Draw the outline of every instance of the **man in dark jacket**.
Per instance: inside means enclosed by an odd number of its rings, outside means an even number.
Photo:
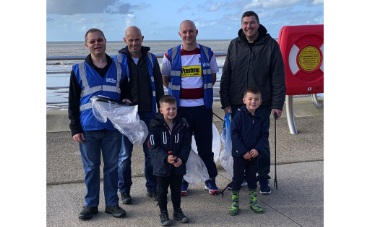
[[[154,119],[157,105],[159,110],[159,99],[164,95],[162,78],[158,62],[154,54],[149,52],[150,48],[141,45],[144,38],[141,33],[140,29],[134,26],[131,26],[126,30],[124,40],[127,46],[119,51],[118,55],[113,58],[121,63],[122,62],[126,63],[131,91],[127,98],[131,99],[133,105],[138,105],[138,112],[140,119],[144,121],[149,129],[150,120]],[[133,147],[133,145],[126,136],[122,136],[122,145],[119,157],[119,169],[118,167],[119,181],[118,185],[121,196],[121,202],[125,204],[131,204],[132,200],[130,193],[130,188],[132,184],[131,175],[131,158]],[[143,150],[145,154],[145,171],[147,194],[150,197],[154,200],[156,200],[157,180],[153,173],[152,156],[147,145],[147,139],[143,145]]]
[[[242,100],[244,90],[248,87],[258,87],[261,91],[263,103],[259,108],[260,112],[265,119],[268,127],[270,126],[270,113],[277,114],[278,119],[281,115],[286,94],[284,64],[281,52],[278,43],[267,32],[266,28],[259,23],[258,15],[252,11],[246,11],[242,17],[242,27],[238,33],[238,37],[232,40],[229,46],[223,69],[220,86],[220,96],[222,107],[226,113],[231,111],[231,116],[234,117],[236,110],[243,105]],[[265,153],[263,151],[258,163],[258,174],[257,178],[260,184],[260,194],[267,194],[272,193],[269,186],[270,158],[270,154],[269,141],[265,145]]]

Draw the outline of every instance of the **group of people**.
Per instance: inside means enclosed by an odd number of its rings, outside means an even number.
[[[71,72],[69,92],[69,109],[70,127],[73,139],[79,144],[85,176],[86,193],[84,206],[79,215],[80,220],[88,220],[98,212],[100,184],[100,162],[102,154],[104,164],[103,173],[104,182],[105,212],[117,217],[123,217],[127,214],[119,205],[118,189],[121,195],[121,204],[131,204],[133,199],[130,194],[131,181],[131,160],[133,145],[128,138],[120,133],[109,120],[105,123],[99,122],[93,115],[90,98],[96,94],[138,105],[138,114],[148,127],[150,133],[143,145],[145,160],[146,195],[158,203],[160,211],[160,224],[171,225],[167,208],[167,193],[170,185],[173,208],[173,219],[185,223],[190,220],[181,210],[181,195],[187,196],[189,184],[182,178],[186,173],[186,164],[191,147],[191,136],[194,135],[199,155],[207,168],[210,179],[205,182],[205,187],[212,196],[220,193],[216,183],[217,170],[212,149],[212,120],[213,86],[216,81],[216,73],[219,71],[214,54],[210,48],[197,43],[196,39],[198,32],[194,23],[187,19],[180,24],[179,34],[183,43],[168,50],[163,59],[163,67],[161,71],[156,56],[149,52],[150,48],[142,45],[144,38],[139,28],[132,26],[125,31],[124,41],[127,45],[112,58],[106,54],[106,40],[102,31],[94,28],[86,32],[85,45],[90,53],[83,62],[74,65]],[[260,23],[257,14],[252,11],[246,11],[242,17],[238,37],[232,40],[229,46],[221,78],[220,93],[222,108],[232,116],[232,134],[234,166],[234,176],[231,184],[233,204],[228,214],[236,215],[238,211],[239,191],[241,186],[248,185],[251,209],[258,213],[262,212],[262,208],[257,204],[256,189],[259,180],[261,194],[272,193],[269,186],[270,156],[268,134],[270,113],[276,113],[280,118],[285,96],[285,82],[284,65],[278,44]],[[164,95],[163,84],[168,90],[168,95]]]

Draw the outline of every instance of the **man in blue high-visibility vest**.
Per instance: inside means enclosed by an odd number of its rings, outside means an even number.
[[[205,188],[213,195],[220,193],[215,181],[217,174],[217,169],[214,160],[214,155],[212,151],[212,122],[213,86],[216,80],[216,73],[219,71],[215,57],[210,48],[197,43],[196,38],[198,31],[193,22],[189,20],[185,20],[180,25],[180,29],[179,34],[182,39],[182,44],[168,50],[163,59],[163,68],[162,75],[164,84],[168,89],[168,93],[176,98],[179,116],[186,119],[189,124],[189,130],[190,136],[194,133],[196,143],[199,156],[204,162],[211,180],[205,181]],[[188,183],[183,179],[181,190],[182,195],[187,195],[188,187]]]
[[[123,217],[127,214],[123,209],[118,206],[119,199],[117,194],[118,176],[118,157],[121,146],[121,141],[122,135],[112,124],[108,119],[106,123],[102,123],[97,120],[93,114],[90,98],[93,96],[102,95],[112,99],[128,101],[122,98],[127,95],[128,87],[125,67],[119,63],[114,61],[105,53],[106,47],[106,40],[102,31],[94,28],[86,32],[85,39],[85,45],[90,52],[83,62],[77,64],[72,67],[69,90],[69,105],[68,110],[70,122],[70,127],[73,138],[79,145],[85,176],[86,193],[85,198],[85,205],[79,215],[79,219],[86,220],[90,219],[93,215],[98,213],[100,182],[100,171],[101,153],[102,153],[104,165],[104,182],[105,212],[111,214],[115,217]]]
[[[113,58],[127,67],[130,89],[130,93],[128,98],[132,100],[132,105],[138,105],[138,113],[141,120],[143,119],[149,130],[150,120],[154,119],[157,105],[159,110],[159,100],[164,94],[161,74],[158,62],[154,54],[149,52],[150,48],[142,45],[144,37],[137,26],[132,26],[126,29],[124,40],[127,46],[118,51],[118,55]],[[132,199],[130,193],[130,189],[132,184],[131,173],[131,160],[133,145],[124,134],[122,137],[122,145],[119,156],[119,181],[118,185],[121,196],[121,202],[125,204],[132,204]],[[147,191],[146,195],[156,201],[157,199],[157,178],[153,174],[152,155],[147,144],[147,139],[143,145],[143,149],[145,156],[145,174]]]

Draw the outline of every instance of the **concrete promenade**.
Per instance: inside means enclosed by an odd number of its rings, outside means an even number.
[[[324,225],[324,210],[323,201],[324,189],[323,169],[324,165],[323,136],[323,109],[316,109],[309,98],[294,98],[294,112],[298,135],[289,134],[285,112],[282,118],[277,121],[277,174],[278,190],[274,188],[275,169],[274,164],[275,149],[274,145],[275,131],[273,118],[270,129],[271,164],[270,185],[273,192],[269,195],[258,195],[259,204],[264,210],[264,214],[256,214],[249,209],[247,188],[242,187],[240,198],[240,211],[238,216],[230,217],[228,211],[232,203],[229,189],[225,191],[225,196],[210,196],[202,184],[189,186],[188,196],[182,197],[182,208],[184,212],[190,219],[189,224],[183,224],[173,221],[173,226],[304,226],[311,227]],[[69,121],[65,110],[47,110],[47,183],[46,187],[47,199],[46,216],[47,226],[161,226],[159,222],[159,209],[154,201],[146,196],[144,169],[144,155],[141,147],[134,146],[132,161],[132,176],[133,184],[131,190],[133,205],[119,205],[126,210],[127,216],[120,219],[115,218],[108,214],[104,213],[105,204],[102,183],[100,198],[99,213],[88,221],[82,221],[77,218],[84,204],[85,187],[84,182],[84,174],[78,144],[72,140],[68,125]],[[216,179],[218,187],[222,190],[231,180],[230,175],[217,163],[219,174]],[[213,106],[214,113],[223,118],[224,114],[220,107],[220,103],[216,102]],[[214,116],[213,120],[220,133],[222,129],[222,121]],[[168,206],[170,219],[172,219],[172,204],[169,196]],[[324,105],[323,97],[318,98]]]

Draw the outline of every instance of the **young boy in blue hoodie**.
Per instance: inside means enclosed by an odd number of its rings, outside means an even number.
[[[257,204],[257,193],[256,195],[257,181],[256,177],[257,169],[258,159],[263,148],[268,139],[269,133],[265,120],[259,112],[258,109],[262,102],[261,94],[259,89],[255,87],[248,87],[244,93],[243,102],[245,106],[240,107],[234,117],[231,123],[231,134],[232,146],[233,166],[232,205],[228,213],[232,216],[237,215],[239,211],[239,193],[243,179],[244,170],[246,170],[246,174],[249,192],[249,205],[252,210],[257,213],[262,213],[263,209]]]
[[[163,95],[160,100],[160,112],[156,115],[155,119],[151,120],[148,145],[153,155],[153,175],[157,175],[157,189],[158,203],[160,210],[160,220],[162,225],[165,226],[171,225],[171,221],[169,220],[167,208],[167,201],[168,187],[171,186],[171,198],[173,205],[173,219],[185,223],[189,222],[189,218],[185,216],[180,207],[181,201],[181,186],[183,177],[186,173],[186,164],[191,148],[191,139],[188,130],[189,125],[184,118],[180,119],[177,115],[177,110],[176,99],[170,95]]]

